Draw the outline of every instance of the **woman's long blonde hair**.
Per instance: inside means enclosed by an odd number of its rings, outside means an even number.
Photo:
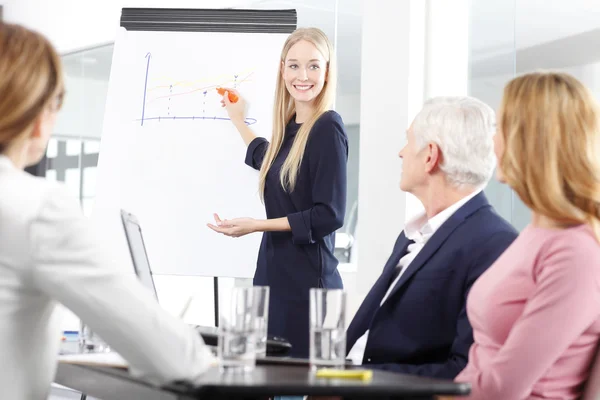
[[[29,131],[46,107],[50,106],[56,109],[60,107],[64,90],[62,67],[60,57],[47,39],[38,33],[18,25],[5,23],[0,23],[0,152],[4,151],[11,142]]]
[[[318,28],[301,28],[294,31],[287,39],[282,50],[280,61],[284,63],[289,50],[295,44],[302,40],[312,43],[323,56],[327,63],[324,87],[315,100],[315,111],[312,117],[303,123],[296,136],[289,154],[282,167],[280,174],[280,183],[285,190],[294,191],[298,173],[304,154],[310,131],[320,116],[329,109],[333,103],[336,88],[337,68],[333,48],[326,35]],[[282,146],[286,126],[296,111],[294,100],[286,88],[280,66],[276,86],[272,138],[266,153],[260,170],[259,181],[259,190],[260,196],[264,201],[264,193],[267,174]]]
[[[551,72],[535,72],[518,77],[509,82],[505,88],[500,112],[499,127],[505,143],[505,150],[499,163],[506,182],[514,189],[524,203],[535,212],[550,218],[564,225],[589,224],[594,230],[597,240],[600,240],[600,115],[597,103],[588,89],[576,79],[568,74]]]

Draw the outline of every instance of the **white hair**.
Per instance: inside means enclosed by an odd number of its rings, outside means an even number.
[[[484,187],[491,178],[496,162],[493,146],[493,136],[495,128],[495,113],[490,107],[481,101],[471,97],[464,96],[460,97],[436,97],[425,102],[423,108],[415,118],[412,127],[417,146],[420,151],[429,143],[435,143],[441,148],[442,160],[440,168],[450,183],[459,187],[465,185]]]

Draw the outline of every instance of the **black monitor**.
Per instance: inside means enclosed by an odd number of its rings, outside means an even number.
[[[139,222],[135,216],[127,211],[121,210],[121,217],[130,252],[135,272],[142,284],[150,290],[158,301],[158,298],[150,265]]]

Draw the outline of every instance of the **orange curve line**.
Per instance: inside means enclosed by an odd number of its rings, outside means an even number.
[[[169,88],[171,86],[175,87],[176,86],[192,86],[196,83],[194,82],[203,81],[201,80],[195,79],[197,80],[187,80],[179,81],[171,85],[157,85],[147,90],[149,91],[153,91],[159,89],[165,88]],[[222,74],[220,76],[230,75],[228,74]],[[161,78],[162,80],[166,80],[167,79]],[[203,79],[206,80],[211,80],[209,79]]]
[[[220,86],[222,85],[209,85],[211,86],[207,86],[195,89],[187,92],[172,94],[157,97],[147,101],[146,104],[150,103],[156,100],[164,98],[173,97],[190,94],[198,91],[202,91],[208,89],[215,88]],[[253,73],[253,72],[241,80],[237,83],[241,83],[247,80]]]

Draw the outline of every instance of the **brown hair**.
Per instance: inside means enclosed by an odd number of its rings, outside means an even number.
[[[11,142],[31,129],[35,121],[47,107],[60,108],[64,89],[61,60],[56,51],[48,40],[40,34],[19,25],[4,23],[0,23],[0,152],[4,151]]]
[[[509,82],[505,88],[499,118],[499,128],[505,142],[505,150],[499,163],[506,181],[516,192],[524,203],[535,212],[553,219],[561,224],[568,225],[586,223],[592,226],[599,240],[600,238],[600,115],[597,103],[587,88],[575,78],[567,74],[551,72],[535,72],[518,77]]]

